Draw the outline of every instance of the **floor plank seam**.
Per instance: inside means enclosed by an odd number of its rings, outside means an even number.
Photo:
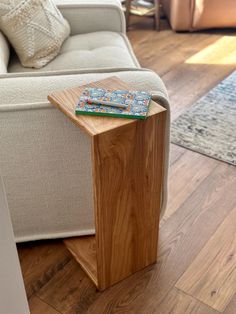
[[[169,168],[173,167],[180,158],[184,156],[187,151],[187,149],[183,147],[182,147],[184,151],[172,162],[169,164]],[[178,146],[175,144],[171,143],[171,145],[173,145]]]
[[[185,271],[176,282],[175,285],[175,288],[179,290],[188,295],[188,293],[177,286],[176,285],[178,282],[178,281],[187,270],[188,272],[189,267],[191,267],[191,264],[197,259],[199,254],[206,248],[209,242],[213,239],[215,235],[221,227],[228,219],[229,215],[235,210],[235,206],[233,204],[232,207],[229,211],[227,215],[217,226],[215,230],[212,234],[208,239],[192,262],[186,269]],[[220,313],[224,313],[225,309],[226,310],[234,296],[236,295],[236,293],[234,293],[234,294],[229,301],[225,306],[224,310],[222,312],[207,304],[202,301],[196,297],[192,295],[189,295],[200,302],[205,304],[206,305],[207,305],[216,311]],[[208,268],[212,267],[211,266],[210,264]],[[234,271],[234,270],[235,269],[231,270]],[[216,258],[217,260],[217,257]]]
[[[156,69],[154,69],[156,72],[161,78],[169,73],[175,69],[176,67],[181,66],[186,63],[186,59],[183,59],[183,60],[176,64],[173,64],[169,69],[165,71],[165,70],[158,72],[158,70]],[[203,39],[202,37],[201,43],[206,43],[206,45],[206,46],[201,49],[201,48],[191,54],[190,53],[187,57],[187,59],[192,57],[196,54],[203,49],[205,49],[210,44],[211,44],[211,38],[205,34],[207,36]],[[189,43],[189,37],[185,37],[183,41],[181,38],[181,44],[186,43],[186,44]],[[221,38],[220,35],[216,34],[212,34],[212,36],[215,36],[215,41],[219,40]],[[150,68],[150,65],[142,64],[142,62],[141,61],[141,66],[143,66],[147,68]],[[182,33],[182,37],[186,34]],[[178,49],[178,45],[177,44],[176,49]],[[171,53],[167,51],[167,55],[169,53]],[[205,35],[201,33],[200,35]],[[179,35],[179,40],[180,40],[180,36]],[[180,33],[178,34],[181,35]],[[140,59],[142,58],[141,56]],[[194,44],[193,42],[192,44]],[[208,42],[209,41],[209,44]],[[137,47],[138,49],[138,46]],[[138,56],[138,53],[137,54]],[[208,45],[207,44],[208,43]]]
[[[205,248],[207,244],[214,236],[217,231],[220,227],[228,218],[228,217],[235,208],[235,205],[233,205],[231,209],[230,209],[228,213],[221,222],[217,223],[219,224],[217,225],[215,230],[212,234],[208,239],[201,249],[198,254],[200,254],[201,251]]]
[[[41,301],[49,306],[59,313],[62,314],[64,314],[52,305],[47,302],[40,297],[39,296],[37,293],[35,294],[40,300]]]
[[[54,274],[46,281],[40,286],[40,288],[34,291],[29,295],[28,296],[28,300],[30,300],[34,295],[38,295],[36,294],[47,285],[54,277],[55,276],[56,276],[58,272],[62,270],[73,258],[72,256],[68,256],[68,257],[63,263],[58,265],[58,266],[55,270]]]
[[[215,161],[217,162],[215,166],[213,167],[209,173],[209,175],[204,178],[196,187],[188,196],[180,205],[170,216],[165,219],[164,220],[164,216],[162,220],[164,221],[161,224],[160,229],[163,228],[163,227],[167,221],[171,218],[173,217],[171,216],[177,215],[178,211],[181,210],[181,207],[184,206],[184,205],[200,187],[203,183],[204,185],[205,179],[206,181],[208,177],[212,175],[212,174],[218,166],[219,167],[221,162]],[[206,158],[208,158],[207,155]],[[218,229],[218,226],[217,227]]]
[[[215,42],[211,44],[210,37],[207,37],[201,40],[201,42],[206,42],[210,41],[210,43],[204,47],[199,49],[199,50],[193,53],[194,54],[189,54],[189,56],[185,59],[176,64],[172,64],[174,65],[166,71],[165,70],[161,73],[158,73],[158,71],[156,71],[158,75],[162,78],[178,67],[183,65],[186,64],[186,60],[190,59],[192,57],[197,54],[201,51],[208,47],[209,45],[213,44],[222,38],[221,37],[219,34],[211,34],[211,36],[215,36]],[[186,39],[186,43],[188,41],[187,37]],[[217,85],[215,84],[215,82],[213,86]],[[221,81],[221,79],[218,80]],[[227,74],[226,75],[227,77]]]
[[[212,310],[215,311],[216,314],[218,313],[221,314],[224,312],[221,312],[212,307],[205,303],[200,300],[194,296],[187,293],[183,290],[175,286],[173,287],[185,295],[192,298],[193,299],[199,303]]]

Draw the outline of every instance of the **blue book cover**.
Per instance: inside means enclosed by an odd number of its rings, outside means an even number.
[[[124,118],[141,119],[146,119],[151,99],[151,95],[144,91],[113,90],[109,90],[101,88],[86,88],[83,92],[76,107],[75,112],[78,115],[96,115],[116,117]],[[102,101],[118,103],[126,106],[126,108],[121,108],[104,105],[98,103],[94,104],[88,104],[87,99],[95,100],[97,102]]]

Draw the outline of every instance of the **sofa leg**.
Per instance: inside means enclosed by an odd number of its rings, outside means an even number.
[[[155,25],[155,29],[158,31],[160,31],[160,16],[161,4],[160,2],[162,1],[158,0],[154,0],[155,6],[156,8],[155,13],[155,17],[154,17],[155,19],[154,23]]]

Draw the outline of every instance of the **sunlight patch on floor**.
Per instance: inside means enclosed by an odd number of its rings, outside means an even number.
[[[185,61],[185,63],[190,64],[199,64],[220,65],[230,65],[235,64],[236,67],[236,37],[234,36],[224,36],[224,37],[218,40],[201,51],[191,57]]]

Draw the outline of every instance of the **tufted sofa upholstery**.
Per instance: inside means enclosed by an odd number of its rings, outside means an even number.
[[[69,22],[72,30],[70,38],[64,43],[59,56],[44,68],[39,70],[23,68],[14,54],[10,50],[6,39],[0,34],[0,173],[4,180],[16,241],[23,241],[94,234],[93,206],[92,195],[93,191],[91,177],[92,170],[90,156],[90,139],[47,101],[47,95],[54,90],[81,85],[112,76],[116,76],[128,83],[132,83],[137,89],[144,89],[152,93],[153,98],[169,110],[168,96],[164,85],[159,77],[152,71],[141,68],[133,52],[125,33],[125,21],[119,0],[56,0],[57,5]],[[167,195],[167,182],[169,130],[169,114],[166,131],[165,174],[162,186],[162,214],[165,210]]]
[[[70,36],[64,43],[58,56],[42,69],[43,71],[63,70],[64,69],[72,70],[76,69],[96,68],[97,66],[105,68],[130,67],[137,67],[138,64],[136,59],[131,52],[129,41],[127,39],[122,33],[103,31],[99,32],[94,32],[86,34],[79,34]],[[16,56],[14,56],[11,60],[7,71],[11,73],[16,72],[23,72],[30,71],[34,72],[38,71],[42,71],[41,69],[34,69],[24,68]]]
[[[172,28],[177,31],[195,30],[209,28],[236,27],[236,1],[234,0],[170,0],[163,0],[162,2],[163,8],[170,22]]]

